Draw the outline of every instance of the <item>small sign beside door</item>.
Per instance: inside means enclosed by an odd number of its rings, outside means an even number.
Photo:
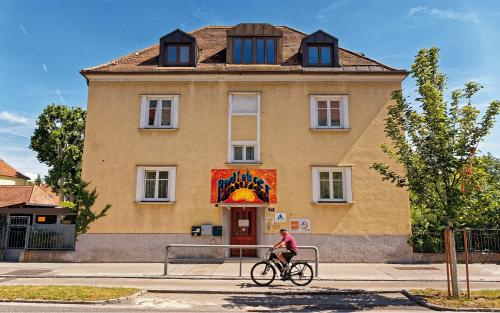
[[[275,213],[275,223],[285,223],[286,221],[286,213]]]

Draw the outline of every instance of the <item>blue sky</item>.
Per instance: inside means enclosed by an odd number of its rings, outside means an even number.
[[[462,86],[467,80],[479,81],[485,87],[475,99],[482,110],[489,101],[500,98],[500,1],[390,1],[346,0],[324,1],[256,1],[152,1],[100,0],[46,1],[2,0],[0,4],[0,156],[26,175],[46,174],[46,167],[38,162],[34,153],[28,148],[36,117],[47,104],[54,103],[85,107],[87,92],[85,80],[78,72],[83,68],[100,64],[155,43],[161,36],[176,28],[190,31],[205,25],[232,25],[242,22],[267,22],[277,25],[288,25],[308,33],[322,29],[338,37],[341,46],[367,55],[392,66],[408,69],[418,49],[433,46],[441,47],[442,69],[449,77],[449,86],[454,89]],[[500,125],[497,125],[481,147],[483,152],[489,151],[500,158]],[[407,78],[404,85],[409,92],[414,89],[411,78]]]

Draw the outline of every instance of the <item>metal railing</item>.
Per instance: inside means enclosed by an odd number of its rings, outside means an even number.
[[[226,245],[204,244],[170,244],[166,246],[166,252],[164,266],[164,276],[168,276],[169,252],[171,248],[198,248],[203,249],[207,248],[230,249],[239,249],[239,277],[242,277],[242,267],[243,249],[269,249],[274,246],[268,245]],[[304,250],[312,250],[314,253],[315,273],[315,277],[318,277],[319,269],[319,252],[317,247],[313,246],[298,246],[299,251]]]
[[[468,241],[467,248],[468,252],[500,252],[500,229],[467,229],[467,235]],[[456,251],[463,252],[464,250],[464,229],[456,229],[455,232]]]
[[[0,248],[7,249],[20,249],[43,250],[74,250],[75,246],[75,229],[74,225],[49,224],[50,225],[8,225],[0,226]]]

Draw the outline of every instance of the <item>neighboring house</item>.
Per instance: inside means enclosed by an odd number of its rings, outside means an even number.
[[[1,159],[0,160],[0,185],[26,185],[28,181],[30,178],[24,175],[15,169],[5,161]]]
[[[209,26],[187,33],[178,29],[160,38],[159,43],[110,62],[80,71],[88,83],[88,107],[82,177],[98,190],[97,208],[112,204],[107,216],[92,224],[89,233],[80,236],[76,247],[79,261],[162,261],[167,243],[271,244],[278,240],[278,229],[285,227],[294,233],[299,244],[319,246],[321,261],[356,262],[402,261],[411,259],[411,249],[406,242],[410,232],[408,192],[381,180],[380,175],[369,168],[375,161],[388,161],[379,147],[385,140],[384,121],[393,90],[399,89],[408,72],[387,66],[365,56],[339,47],[337,38],[321,30],[307,34],[289,27],[266,24],[241,24],[234,26]],[[204,255],[202,250],[191,250],[192,254]],[[252,257],[256,253],[250,250],[244,254]]]
[[[18,260],[23,251],[27,249],[43,250],[60,249],[72,249],[74,245],[74,214],[70,209],[59,206],[58,196],[47,187],[42,187],[35,185],[26,185],[24,186],[0,186],[0,252],[3,252],[0,256],[9,260]]]

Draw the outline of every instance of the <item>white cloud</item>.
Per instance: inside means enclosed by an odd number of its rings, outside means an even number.
[[[17,124],[26,125],[30,123],[30,119],[22,115],[15,113],[5,111],[1,111],[0,114],[0,121],[5,121],[12,124]]]
[[[42,64],[42,67],[45,72],[48,72],[48,68],[47,68],[46,64]]]
[[[30,172],[24,172],[23,174],[27,176],[32,180],[35,180],[37,178],[37,174]]]
[[[322,9],[318,12],[317,17],[320,21],[326,21],[334,16],[336,10],[341,6],[352,0],[336,0],[326,7]]]
[[[24,35],[25,35],[26,39],[29,39],[29,36],[27,31],[23,24],[19,24],[19,26]]]
[[[456,20],[465,22],[478,23],[480,22],[479,16],[473,12],[459,12],[449,9],[444,9],[433,8],[422,6],[417,6],[419,7],[414,7],[409,10],[408,15],[410,17],[418,15],[427,15],[434,16],[439,18]]]
[[[55,93],[59,98],[62,104],[63,103],[64,105],[65,101],[63,97],[62,94],[62,93],[59,89],[55,89],[54,93],[55,91]]]

